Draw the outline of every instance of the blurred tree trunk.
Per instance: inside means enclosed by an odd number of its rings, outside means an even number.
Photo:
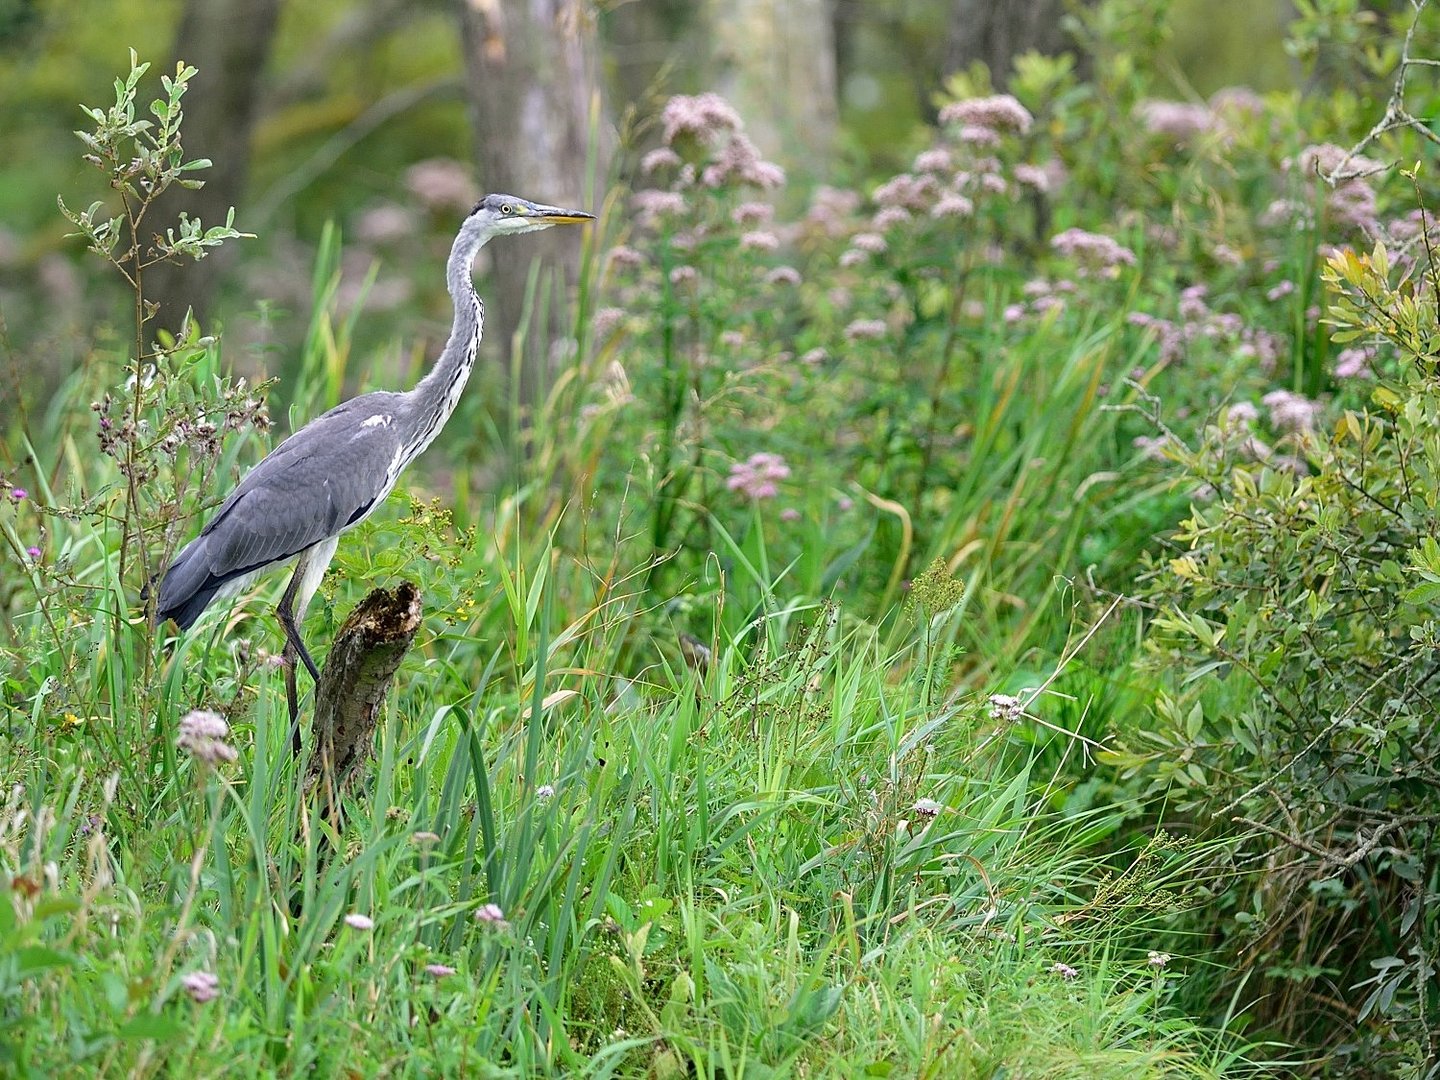
[[[993,85],[997,90],[1005,89],[1012,71],[1014,58],[1030,50],[1053,56],[1073,49],[1073,45],[1061,22],[1068,0],[1009,0],[1001,4],[990,0],[952,0],[945,69],[946,74],[963,69],[979,59],[988,67]]]
[[[697,88],[671,76],[686,73],[678,64],[693,71],[692,54],[697,44],[697,6],[690,0],[637,0],[610,6],[601,14],[600,27],[604,43],[603,54],[608,83],[614,94],[614,111],[618,120],[632,107],[640,117],[656,112],[654,98]]]
[[[736,106],[750,135],[765,156],[813,175],[823,175],[834,152],[838,118],[834,24],[829,0],[713,0],[707,9],[717,75],[716,89]]]
[[[458,0],[476,159],[482,186],[489,192],[503,192],[542,202],[577,205],[586,189],[586,171],[591,109],[599,94],[595,24],[590,4],[581,0]],[[522,319],[531,259],[540,258],[543,267],[562,266],[567,285],[575,281],[576,236],[562,230],[529,237],[524,243],[491,249],[495,275],[488,287],[487,339],[498,343],[501,357],[512,366],[513,336]],[[548,385],[549,344],[562,327],[563,297],[551,297],[546,321],[531,321],[520,366],[519,398],[522,406],[536,406]],[[603,153],[598,175],[605,176]]]
[[[172,187],[146,217],[158,229],[173,227],[182,211],[208,225],[223,223],[229,209],[241,201],[248,173],[252,133],[263,74],[278,20],[281,0],[187,0],[175,41],[174,56],[199,70],[184,101],[183,135],[187,158],[209,157],[215,166],[197,175],[206,182],[199,191]],[[210,309],[227,253],[223,250],[196,263],[187,260],[157,265],[145,272],[145,295],[160,306],[153,327],[177,328],[189,306],[203,319]],[[245,227],[244,213],[237,209],[236,227]]]

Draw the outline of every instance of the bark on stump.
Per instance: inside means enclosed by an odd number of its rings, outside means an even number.
[[[393,591],[374,589],[349,614],[334,639],[315,692],[314,743],[307,771],[307,788],[320,790],[326,817],[339,827],[340,795],[357,768],[369,756],[375,730],[386,695],[421,622],[422,609],[419,590],[411,582],[403,582]]]

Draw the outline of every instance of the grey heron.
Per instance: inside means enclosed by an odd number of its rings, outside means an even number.
[[[293,433],[248,472],[201,530],[178,554],[161,580],[156,610],[156,623],[171,619],[184,632],[216,598],[242,590],[254,577],[272,568],[294,562],[294,572],[277,608],[284,634],[288,701],[293,722],[298,712],[293,668],[297,655],[316,682],[320,674],[299,632],[306,610],[336,550],[340,535],[365,519],[383,502],[406,467],[431,444],[452,414],[475,363],[484,322],[484,306],[471,281],[472,262],[480,248],[491,238],[592,220],[594,215],[495,193],[481,199],[461,225],[447,263],[447,286],[455,308],[450,336],[438,360],[414,388],[403,392],[377,391],[341,403]]]

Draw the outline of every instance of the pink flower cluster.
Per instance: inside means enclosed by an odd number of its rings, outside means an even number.
[[[950,103],[941,109],[939,119],[942,125],[988,129],[993,132],[1012,132],[1023,134],[1028,132],[1033,122],[1033,115],[1012,95],[1002,94],[987,97],[966,99]]]
[[[1163,136],[1178,144],[1188,143],[1198,136],[1211,130],[1217,119],[1208,105],[1159,100],[1142,101],[1135,109],[1136,117],[1149,133]]]
[[[1376,349],[1372,346],[1357,346],[1344,349],[1336,355],[1333,372],[1336,378],[1342,379],[1370,377],[1372,374],[1371,365],[1376,355]]]
[[[721,135],[737,131],[743,126],[738,113],[725,99],[711,91],[697,95],[676,95],[666,103],[661,116],[664,143],[671,145],[680,137],[688,135],[703,141],[710,141]]]
[[[1110,237],[1071,227],[1051,238],[1050,245],[1057,252],[1087,266],[1114,273],[1123,265],[1134,265],[1136,260],[1133,252]]]
[[[779,454],[761,452],[751,455],[747,461],[733,464],[726,482],[727,489],[757,501],[775,497],[779,490],[778,483],[789,477],[791,470]]]
[[[763,160],[758,150],[748,137],[737,133],[732,135],[717,158],[705,167],[701,174],[701,182],[708,188],[721,188],[733,183],[746,184],[765,189],[779,188],[785,181],[784,169],[774,163]]]
[[[631,204],[637,213],[641,224],[648,228],[654,228],[665,218],[683,216],[687,210],[686,198],[678,192],[655,189],[646,189],[636,192],[631,198]]]
[[[234,762],[238,756],[237,750],[226,741],[229,734],[229,725],[221,715],[209,710],[193,710],[180,720],[177,747],[190,753],[196,760],[211,766],[224,762]]]
[[[1383,162],[1351,152],[1335,144],[1325,143],[1309,145],[1302,150],[1297,159],[1288,160],[1284,163],[1287,168],[1296,167],[1303,176],[1312,177],[1318,174],[1327,179],[1341,180],[1367,176],[1384,171],[1387,167]]]
[[[1266,330],[1247,326],[1238,314],[1214,312],[1206,302],[1207,287],[1201,284],[1189,286],[1181,292],[1178,305],[1179,321],[1173,321],[1144,312],[1131,312],[1125,320],[1131,325],[1153,331],[1159,346],[1160,360],[1169,363],[1184,359],[1187,345],[1198,340],[1209,339],[1231,349],[1237,355],[1257,358],[1262,371],[1268,373],[1273,370],[1285,345],[1279,336]],[[1251,407],[1236,405],[1236,409]]]
[[[679,167],[677,185],[686,188],[695,182],[695,166],[682,164],[682,156],[674,148],[678,141],[691,140],[710,150],[718,150],[701,169],[698,182],[709,188],[719,188],[734,184],[744,184],[766,189],[777,188],[784,183],[785,175],[780,166],[763,159],[753,142],[743,134],[743,124],[737,111],[723,98],[711,91],[696,95],[676,95],[666,103],[661,116],[663,147],[650,152],[642,161],[642,171],[648,174],[668,167]]]
[[[1277,430],[1301,433],[1312,431],[1323,410],[1321,403],[1287,390],[1275,390],[1263,396],[1262,403],[1268,408],[1270,425]]]
[[[196,971],[187,974],[181,978],[180,985],[196,1004],[206,1004],[215,999],[219,993],[219,984],[218,977],[212,973],[203,971]]]

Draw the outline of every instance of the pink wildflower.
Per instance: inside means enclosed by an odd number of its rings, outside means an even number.
[[[913,220],[913,216],[910,211],[900,206],[885,206],[876,212],[871,221],[871,228],[878,232],[883,232]]]
[[[980,125],[971,124],[960,127],[955,136],[957,140],[973,147],[984,148],[991,148],[999,145],[1001,141],[1001,135],[992,128]]]
[[[1028,132],[1033,121],[1032,114],[1011,95],[1000,94],[988,97],[967,99],[950,103],[941,109],[939,119],[942,125],[971,125],[990,129],[998,132],[1011,131],[1023,134]]]
[[[1040,193],[1047,193],[1050,189],[1050,177],[1044,168],[1029,164],[1020,164],[1015,166],[1013,173],[1016,183]]]
[[[1136,437],[1132,441],[1132,445],[1141,452],[1141,456],[1148,460],[1164,460],[1167,455],[1166,451],[1169,445],[1169,440],[1167,436],[1154,437],[1141,435]]]
[[[914,210],[925,209],[932,201],[938,190],[938,184],[932,175],[926,174],[919,176],[902,172],[874,190],[872,197],[878,206],[898,206]]]
[[[1053,237],[1050,242],[1052,248],[1063,255],[1103,269],[1116,270],[1122,265],[1132,265],[1136,262],[1134,253],[1108,236],[1089,232],[1076,228],[1071,228]]]
[[[1246,401],[1233,403],[1228,409],[1225,418],[1227,426],[1248,426],[1258,420],[1259,416],[1258,410],[1254,404]]]
[[[641,267],[645,264],[645,256],[633,248],[625,245],[617,245],[607,253],[607,265],[620,269],[633,269]]]
[[[930,212],[931,216],[936,218],[953,217],[968,217],[973,214],[974,206],[973,202],[967,196],[954,192],[946,192],[935,203]]]
[[[1287,390],[1275,390],[1263,396],[1262,403],[1269,409],[1269,420],[1272,427],[1278,430],[1298,432],[1312,431],[1323,409],[1321,403]]]
[[[442,978],[456,974],[456,969],[448,965],[437,963],[426,964],[424,970],[426,974],[438,978]]]
[[[1355,229],[1368,234],[1374,234],[1379,228],[1375,191],[1364,179],[1354,179],[1341,184],[1326,198],[1326,212],[1331,222],[1341,228]]]
[[[853,248],[873,254],[883,253],[888,249],[888,245],[883,236],[876,233],[859,233],[850,240]]]
[[[374,924],[372,919],[364,914],[351,912],[345,915],[343,920],[346,925],[351,928],[362,931],[368,931],[373,929]]]
[[[218,977],[213,973],[202,971],[195,971],[187,974],[181,978],[180,985],[196,1004],[206,1004],[218,996]]]
[[[509,925],[505,918],[503,910],[494,902],[485,904],[475,911],[474,917],[476,921],[496,929],[507,929]]]
[[[771,269],[764,278],[767,284],[778,286],[797,287],[801,284],[801,275],[796,269],[790,266],[781,266]]]
[[[751,455],[747,461],[732,465],[726,483],[727,489],[757,501],[775,497],[778,493],[778,482],[789,477],[791,471],[781,455],[761,452]]]
[[[706,187],[719,188],[733,182],[755,186],[764,189],[776,188],[784,184],[785,172],[777,165],[763,160],[757,148],[746,136],[737,133],[732,135],[717,159],[705,167],[701,175],[701,181]]]
[[[1178,307],[1180,316],[1187,321],[1194,322],[1201,320],[1210,314],[1210,310],[1204,298],[1207,294],[1209,288],[1203,284],[1197,284],[1182,290]]]
[[[779,241],[775,234],[767,230],[756,230],[744,233],[740,239],[740,247],[744,250],[751,250],[771,252],[777,250],[779,246]]]
[[[1004,694],[994,694],[988,699],[990,718],[1006,722],[1018,720],[1024,715],[1024,704],[1018,697]]]
[[[1370,366],[1376,355],[1376,350],[1371,346],[1358,346],[1342,350],[1335,358],[1334,375],[1342,379],[1368,377],[1372,372]]]
[[[1063,979],[1067,981],[1071,981],[1077,978],[1079,974],[1078,970],[1062,962],[1056,962],[1049,970]]]
[[[742,126],[738,112],[724,99],[711,91],[697,95],[676,95],[667,102],[662,113],[663,140],[669,145],[682,135],[690,135],[704,142],[719,134],[738,131]]]
[[[1215,119],[1210,109],[1204,105],[1170,101],[1152,100],[1140,103],[1136,108],[1137,117],[1145,128],[1152,133],[1166,137],[1178,144],[1188,142],[1212,128]]]
[[[614,307],[607,307],[597,310],[592,318],[592,329],[596,340],[605,340],[618,328],[624,323],[627,315],[625,309]]]
[[[748,226],[768,223],[773,219],[774,209],[770,204],[761,202],[752,201],[743,203],[735,207],[731,214],[732,221],[739,226]]]
[[[1211,250],[1211,257],[1219,264],[1234,267],[1238,267],[1244,264],[1244,257],[1238,250],[1231,245],[1224,243],[1218,243]]]
[[[806,222],[831,236],[846,230],[845,222],[858,208],[862,198],[854,191],[822,185],[816,189],[806,214]]]
[[[180,720],[177,747],[190,753],[197,761],[212,766],[222,762],[234,762],[238,756],[237,750],[226,741],[229,734],[229,725],[221,715],[209,710],[193,710]]]
[[[679,216],[686,212],[687,206],[684,196],[678,193],[654,189],[647,189],[635,193],[630,201],[640,217],[642,224],[651,227],[664,217]]]
[[[800,511],[792,507],[787,507],[781,511],[779,516],[781,521],[789,523],[800,520],[801,515]]]
[[[886,323],[879,319],[862,319],[853,321],[846,326],[844,333],[849,341],[873,340],[885,337],[888,329]]]
[[[934,148],[922,152],[914,159],[913,170],[918,173],[932,172],[937,173],[944,173],[953,168],[953,161],[951,153],[946,148]]]
[[[1311,144],[1304,148],[1296,160],[1287,159],[1284,163],[1286,168],[1297,167],[1302,174],[1308,176],[1319,175],[1332,182],[1364,177],[1384,171],[1387,167],[1383,162],[1360,155],[1352,155],[1350,151],[1334,144]]]
[[[641,172],[648,175],[664,168],[677,167],[682,163],[678,154],[672,149],[667,146],[658,148],[650,151],[641,159]]]
[[[1219,89],[1212,94],[1209,100],[1210,108],[1217,113],[1225,113],[1234,114],[1247,113],[1258,116],[1264,112],[1264,101],[1254,90],[1245,86],[1233,86]]]

